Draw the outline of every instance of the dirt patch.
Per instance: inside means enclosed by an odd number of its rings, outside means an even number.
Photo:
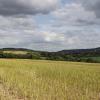
[[[1,81],[0,84],[0,100],[26,100],[24,99],[20,99],[19,97],[12,94],[9,93],[11,92],[7,89],[6,88],[2,83]]]

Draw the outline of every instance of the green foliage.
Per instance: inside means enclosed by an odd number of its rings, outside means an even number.
[[[41,55],[38,53],[36,52],[32,53],[34,52],[30,53],[30,54],[32,57],[32,59],[41,59]]]
[[[4,49],[4,52],[2,49],[0,52],[0,58],[10,58],[25,59],[34,59],[47,60],[62,61],[67,61],[82,62],[89,62],[96,63],[100,63],[100,55],[97,51],[96,53],[94,52],[90,52],[90,51],[83,53],[83,52],[81,53],[77,53],[79,54],[75,53],[72,52],[67,54],[66,53],[54,52],[42,52],[36,51],[38,52],[29,50],[26,49],[26,52],[24,48],[24,51],[19,50],[21,49],[16,50],[12,51],[14,50],[9,51],[9,49]]]

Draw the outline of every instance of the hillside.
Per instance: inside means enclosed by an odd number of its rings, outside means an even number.
[[[98,48],[86,49],[80,49],[68,50],[63,50],[58,52],[58,53],[65,54],[84,54],[82,53],[87,54],[92,54],[90,53],[100,54],[100,47]]]
[[[18,58],[23,59],[21,58],[28,59],[36,59],[51,60],[58,60],[71,61],[75,61],[82,62],[80,61],[85,62],[100,62],[100,46],[99,48],[85,49],[80,49],[68,50],[64,50],[56,52],[51,52],[41,51],[37,51],[29,49],[21,48],[4,48],[0,49],[0,58]]]
[[[86,54],[85,53],[89,54],[93,53],[98,54],[100,54],[100,47],[96,48],[88,49],[78,49],[64,50],[56,52],[48,52],[46,53],[51,53],[64,54],[84,54],[82,53]],[[16,51],[17,52],[21,51],[22,52],[37,52],[41,53],[42,52],[47,52],[45,51],[36,51],[31,49],[21,48],[3,48],[1,49],[0,50],[1,51],[6,51],[4,52],[8,51],[11,52],[12,50],[12,53]]]

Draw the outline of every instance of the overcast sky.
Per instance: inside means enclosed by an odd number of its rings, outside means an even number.
[[[59,50],[65,49],[69,49],[86,48],[100,47],[100,0],[0,0],[0,48],[12,47],[23,48],[27,48],[35,50],[58,51]]]

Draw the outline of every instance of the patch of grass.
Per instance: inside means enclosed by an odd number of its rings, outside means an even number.
[[[30,100],[99,100],[100,86],[100,64],[83,63],[63,62],[49,61],[23,60],[6,60],[1,59],[0,62],[0,80],[3,85],[8,89],[9,93],[14,95],[21,99]]]
[[[16,54],[27,54],[29,52],[25,51],[3,51],[3,53],[7,53]]]
[[[100,61],[100,57],[92,57],[92,59],[96,61]]]

